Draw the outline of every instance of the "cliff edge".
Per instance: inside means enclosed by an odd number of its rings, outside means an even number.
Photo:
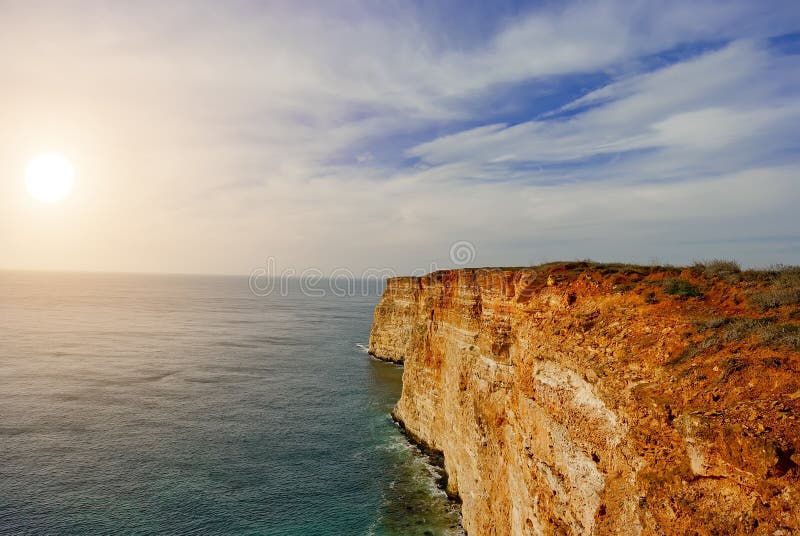
[[[444,454],[449,492],[463,500],[463,525],[471,536],[555,534],[800,534],[800,270],[788,268],[762,272],[740,272],[735,265],[717,263],[682,269],[575,262],[520,269],[470,269],[436,272],[426,276],[390,279],[375,312],[369,351],[379,358],[404,362],[403,391],[394,413],[413,437]]]

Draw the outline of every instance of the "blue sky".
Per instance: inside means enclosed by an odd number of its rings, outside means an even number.
[[[336,269],[390,268],[398,272],[451,266],[450,245],[463,239],[475,245],[474,265],[519,265],[559,259],[594,258],[600,260],[685,263],[700,258],[735,257],[748,266],[800,262],[800,174],[800,10],[795,2],[708,1],[680,2],[247,2],[222,3],[1,2],[0,111],[0,229],[1,267],[180,272],[246,273],[275,256],[280,267]],[[76,188],[68,202],[46,211],[25,198],[19,174],[30,155],[47,150],[62,151],[76,162]]]

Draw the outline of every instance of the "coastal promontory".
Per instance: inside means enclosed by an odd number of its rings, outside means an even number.
[[[391,278],[375,311],[369,350],[376,357],[404,363],[403,390],[393,415],[415,440],[444,455],[448,492],[462,501],[464,527],[470,536],[564,534],[679,534],[720,535],[748,533],[787,536],[800,532],[800,270],[780,267],[764,271],[741,271],[734,263],[715,262],[684,268],[574,262],[515,269],[467,269],[435,272],[426,276]]]

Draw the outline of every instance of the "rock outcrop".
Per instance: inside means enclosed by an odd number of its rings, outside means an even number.
[[[376,357],[404,362],[403,391],[393,415],[415,439],[444,454],[448,492],[462,500],[464,529],[472,536],[555,534],[800,534],[800,313],[792,301],[756,308],[757,297],[772,291],[777,275],[760,273],[709,275],[696,270],[564,263],[537,268],[441,271],[422,277],[391,278],[375,312],[369,350]]]

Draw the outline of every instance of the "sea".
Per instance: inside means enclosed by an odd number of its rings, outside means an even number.
[[[380,285],[349,293],[307,292],[294,282],[269,294],[252,291],[246,277],[26,272],[0,272],[0,534],[74,535],[83,534],[212,534],[296,536],[327,535],[461,535],[459,511],[436,484],[440,469],[404,437],[389,415],[401,392],[402,367],[372,359],[365,350]]]

